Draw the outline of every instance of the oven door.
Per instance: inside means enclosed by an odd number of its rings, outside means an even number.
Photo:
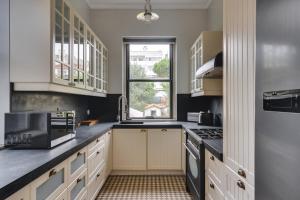
[[[204,175],[204,151],[202,147],[204,145],[200,145],[200,147],[201,148],[197,148],[191,141],[192,140],[187,139],[187,141],[185,145],[186,149],[186,174],[187,188],[195,200],[204,200],[205,189],[204,184],[205,184]]]

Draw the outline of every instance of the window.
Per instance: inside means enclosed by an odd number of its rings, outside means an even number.
[[[173,49],[175,40],[170,41],[168,40],[126,40],[126,95],[128,99],[129,109],[129,119],[168,119],[173,118]]]

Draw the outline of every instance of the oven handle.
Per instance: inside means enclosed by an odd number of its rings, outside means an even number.
[[[189,149],[185,143],[183,143],[183,145],[193,158],[195,160],[197,160],[196,156],[195,156],[191,150]]]

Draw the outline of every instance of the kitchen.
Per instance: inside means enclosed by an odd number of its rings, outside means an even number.
[[[183,1],[155,0],[134,0],[126,2],[118,0],[2,0],[0,4],[0,63],[2,71],[0,75],[0,199],[16,200],[43,199],[51,200],[136,199],[230,199],[235,200],[300,199],[298,187],[300,178],[296,170],[300,167],[297,157],[300,152],[298,122],[299,69],[297,64],[299,31],[298,12],[299,2],[288,0],[284,2],[261,0],[187,0]]]

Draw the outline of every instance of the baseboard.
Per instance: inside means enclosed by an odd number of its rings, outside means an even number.
[[[181,170],[155,170],[139,171],[123,170],[113,170],[110,175],[184,175],[184,172]]]

